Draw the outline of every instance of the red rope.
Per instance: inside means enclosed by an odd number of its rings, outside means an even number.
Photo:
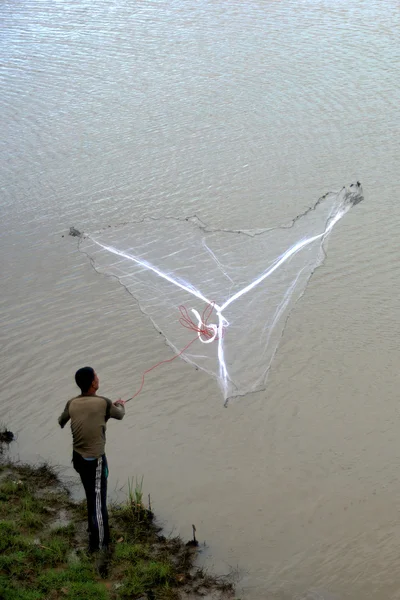
[[[204,310],[201,317],[202,327],[193,322],[185,306],[181,305],[179,309],[181,316],[179,323],[184,327],[188,329],[196,332],[205,338],[209,339],[214,336],[214,332],[212,328],[208,328],[207,324],[213,312],[215,303],[213,302],[208,304]]]
[[[179,306],[179,311],[181,315],[178,322],[185,328],[197,333],[196,337],[187,344],[180,352],[169,359],[163,360],[154,365],[143,373],[142,376],[141,384],[137,392],[130,398],[126,402],[134,399],[140,394],[143,388],[145,380],[145,376],[160,365],[172,362],[179,357],[201,336],[207,339],[211,339],[214,335],[214,330],[206,326],[214,310],[215,302],[212,303],[208,304],[204,310],[201,317],[201,326],[193,321],[184,305]]]

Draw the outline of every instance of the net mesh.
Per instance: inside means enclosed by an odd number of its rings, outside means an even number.
[[[362,186],[358,183],[342,189],[339,193],[329,193],[318,200],[314,206],[285,226],[269,229],[238,231],[212,229],[196,217],[155,219],[150,218],[100,231],[95,234],[83,234],[78,247],[89,257],[96,271],[116,278],[138,302],[142,311],[162,334],[174,353],[218,379],[225,399],[263,389],[287,319],[296,302],[303,293],[313,272],[323,261],[329,236],[335,225],[352,207],[363,199]],[[196,328],[185,328],[179,308],[183,305]],[[201,316],[206,309],[209,319]]]

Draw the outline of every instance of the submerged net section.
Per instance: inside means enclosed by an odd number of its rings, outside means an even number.
[[[287,319],[296,302],[303,293],[314,270],[324,259],[327,240],[336,223],[356,204],[363,199],[362,186],[358,183],[342,189],[339,193],[329,193],[319,199],[315,205],[286,226],[248,231],[229,231],[208,227],[195,216],[181,220],[169,218],[155,220],[150,218],[101,231],[95,234],[83,234],[79,247],[90,259],[98,272],[115,277],[138,302],[142,311],[163,335],[175,354],[218,379],[225,399],[263,389]]]

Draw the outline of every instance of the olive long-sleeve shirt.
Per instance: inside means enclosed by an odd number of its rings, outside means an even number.
[[[105,453],[106,431],[106,424],[109,418],[114,418],[120,420],[125,416],[125,409],[123,405],[115,405],[107,398],[93,394],[94,395],[83,395],[73,398],[67,402],[65,408],[58,421],[62,429],[71,418],[71,428],[73,439],[73,449],[77,452],[84,458],[98,458]]]

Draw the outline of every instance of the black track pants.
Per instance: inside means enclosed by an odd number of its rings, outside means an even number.
[[[86,460],[78,453],[73,451],[73,466],[80,476],[86,493],[88,517],[89,539],[89,551],[95,551],[101,549],[107,549],[109,544],[109,533],[108,514],[106,502],[108,469],[107,460],[105,454],[99,458],[94,460]]]

